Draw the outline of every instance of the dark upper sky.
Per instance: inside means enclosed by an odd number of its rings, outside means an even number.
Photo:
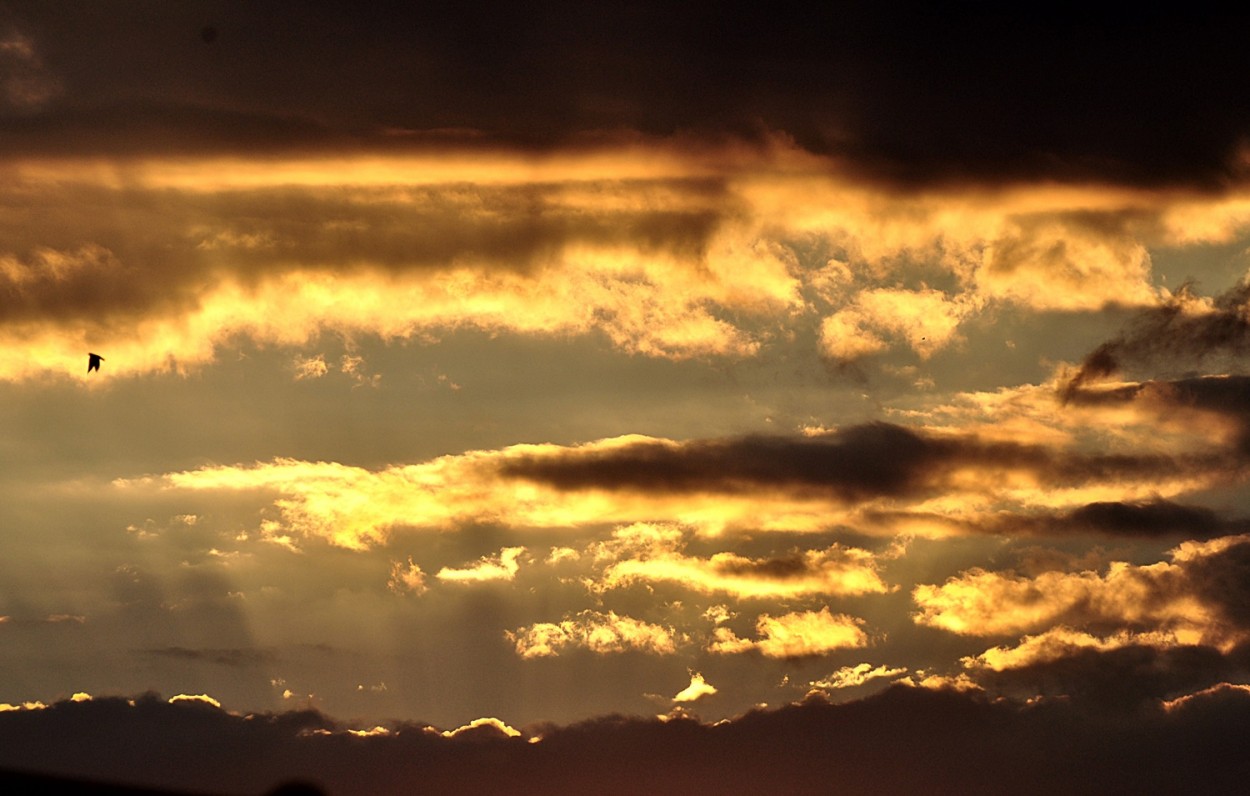
[[[1173,4],[1037,7],[978,3],[774,3],[740,7],[714,3],[391,3],[42,3],[12,2],[0,22],[34,48],[3,51],[9,98],[0,130],[6,149],[51,152],[178,151],[385,147],[482,140],[540,150],[622,133],[756,139],[769,132],[789,135],[809,151],[840,156],[864,174],[909,183],[942,180],[1084,179],[1213,187],[1240,173],[1236,160],[1250,124],[1250,55],[1240,44],[1247,12]]]

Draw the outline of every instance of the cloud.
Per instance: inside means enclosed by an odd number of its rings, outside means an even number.
[[[707,648],[713,653],[732,654],[754,650],[769,658],[798,658],[823,655],[835,650],[868,646],[869,638],[861,628],[863,621],[844,614],[832,615],[828,607],[824,606],[818,611],[797,611],[774,617],[764,613],[757,619],[756,628],[759,639],[740,639],[730,628],[722,626],[715,628],[712,641]]]
[[[1099,346],[1085,358],[1063,387],[1063,394],[1070,399],[1082,387],[1122,372],[1128,368],[1151,368],[1155,371],[1192,373],[1194,369],[1216,360],[1217,364],[1232,365],[1250,351],[1250,323],[1247,319],[1247,306],[1250,302],[1250,283],[1244,282],[1211,299],[1195,295],[1189,286],[1183,286],[1160,306],[1140,311],[1121,335]]]
[[[1124,631],[1105,637],[1098,637],[1085,632],[1062,626],[1056,626],[1036,635],[1026,635],[1016,647],[993,647],[977,655],[964,658],[963,665],[970,669],[986,669],[998,672],[1053,662],[1089,650],[1100,652],[1121,649],[1131,646],[1143,646],[1159,648],[1176,647],[1178,643],[1174,634],[1156,631],[1143,633]]]
[[[1003,513],[969,522],[969,528],[987,533],[1016,535],[1023,534],[1058,537],[1089,534],[1122,539],[1172,538],[1181,539],[1203,539],[1226,535],[1246,528],[1244,520],[1223,517],[1215,510],[1202,506],[1188,505],[1155,498],[1141,501],[1099,501],[1060,511],[1034,511],[1015,513]]]
[[[229,667],[240,667],[255,666],[269,661],[272,657],[271,653],[256,649],[214,648],[206,649],[173,646],[144,650],[145,654],[156,657],[190,661],[201,661]]]
[[[506,737],[520,737],[522,733],[499,719],[492,717],[485,717],[476,719],[453,730],[445,731],[441,733],[443,737],[451,738],[468,734],[487,737],[490,732]]]
[[[1157,305],[1161,296],[1150,284],[1150,259],[1145,243],[1157,234],[1136,208],[1098,212],[1076,207],[1068,213],[1038,212],[1011,215],[998,236],[986,244],[983,263],[974,276],[978,293],[984,299],[1006,300],[1041,310],[1064,311],[1092,311],[1111,305],[1150,307]]]
[[[665,582],[702,592],[727,594],[739,599],[793,597],[812,595],[852,595],[887,592],[889,588],[880,577],[876,557],[867,550],[834,544],[819,550],[794,550],[787,554],[763,558],[752,558],[728,551],[716,553],[706,558],[686,555],[684,535],[680,528],[649,523],[636,523],[613,531],[611,539],[591,546],[596,562],[607,562],[594,585],[599,590],[619,588],[641,582]]]
[[[1202,703],[1213,703],[1226,699],[1234,701],[1250,697],[1250,685],[1233,683],[1221,683],[1194,693],[1181,696],[1163,703],[1163,708],[1169,712],[1188,709],[1201,710],[1208,705]]]
[[[293,348],[314,344],[322,334],[430,341],[460,329],[545,337],[597,335],[623,352],[670,359],[755,357],[773,341],[819,320],[824,353],[847,360],[904,343],[923,358],[958,341],[964,323],[1003,303],[1028,311],[1093,311],[1111,303],[1155,308],[1168,299],[1150,286],[1147,247],[1224,240],[1250,216],[1245,196],[1232,192],[1199,200],[1186,193],[1119,188],[1031,186],[989,195],[954,186],[893,193],[844,173],[838,158],[814,155],[779,133],[760,145],[722,139],[693,145],[665,137],[606,137],[594,149],[569,146],[538,160],[506,147],[360,152],[317,157],[296,151],[229,158],[211,153],[68,159],[13,158],[1,165],[15,174],[3,192],[29,210],[0,256],[0,286],[9,298],[0,327],[0,341],[21,342],[25,356],[0,356],[0,380],[25,380],[57,374],[85,379],[70,351],[109,350],[109,378],[202,368],[242,340]],[[802,240],[843,254],[835,279],[826,258],[813,263]],[[942,290],[908,276],[908,262],[932,270]],[[1222,219],[1209,228],[1182,223],[1189,217]],[[82,204],[110,207],[108,215],[77,212]]]
[[[390,575],[387,585],[390,590],[398,594],[408,593],[417,596],[425,593],[428,589],[425,580],[425,575],[420,566],[414,563],[409,556],[406,562],[392,561]]]
[[[168,703],[173,704],[186,703],[207,705],[220,710],[222,707],[220,701],[206,694],[179,694],[169,698]]]
[[[1083,705],[1129,711],[1150,707],[1176,694],[1207,688],[1225,678],[1244,676],[1245,649],[1235,649],[1225,653],[1211,647],[1181,644],[1169,633],[1120,631],[1104,638],[1061,626],[1024,639],[1014,648],[996,647],[962,660],[967,674],[990,693],[1016,695],[1030,699],[1072,699]]]
[[[322,355],[317,356],[305,359],[297,357],[294,363],[295,379],[300,380],[320,378],[328,372],[328,367]]]
[[[184,8],[117,14],[91,25],[63,21],[37,5],[13,13],[20,30],[43,31],[40,50],[74,88],[41,112],[6,126],[5,147],[19,153],[110,155],[130,151],[265,153],[284,148],[336,153],[351,145],[376,149],[435,145],[450,137],[505,146],[538,155],[595,141],[612,130],[663,136],[677,130],[712,139],[734,135],[757,141],[770,131],[784,131],[809,150],[837,155],[859,174],[905,186],[975,182],[1009,186],[1029,177],[1062,184],[1117,181],[1155,186],[1220,186],[1236,174],[1237,148],[1248,117],[1239,105],[1246,63],[1233,34],[1245,20],[1241,10],[1150,12],[1127,20],[1108,11],[1088,10],[1078,21],[1049,9],[1022,16],[1002,8],[953,17],[927,9],[802,9],[781,19],[753,7],[714,17],[721,35],[709,37],[707,9],[642,9],[587,16],[565,2],[554,8],[560,28],[494,4],[467,9],[392,8],[379,20],[310,13],[301,31],[283,36],[280,22],[251,8],[218,12],[218,39],[209,47],[182,31],[203,28]],[[283,64],[307,63],[303,81],[291,80]],[[218,62],[226,53],[249,78],[244,82]],[[1188,54],[1176,64],[1159,64],[1161,50]],[[1088,29],[1106,30],[1106,40],[1089,41]],[[1107,41],[1113,42],[1115,62],[1105,61]],[[118,53],[116,41],[132,42],[128,52]],[[103,74],[93,66],[107,61],[114,67]]]
[[[514,643],[517,654],[523,658],[549,657],[561,654],[570,649],[584,649],[597,654],[606,654],[636,651],[662,655],[675,653],[679,638],[673,629],[625,616],[618,616],[614,611],[602,612],[587,609],[555,623],[540,623],[505,632],[505,638]]]
[[[1217,453],[1205,452],[1170,455],[1150,449],[1110,453],[1090,452],[1081,449],[986,439],[967,433],[934,433],[907,426],[875,423],[845,427],[825,435],[761,436],[677,442],[640,438],[609,445],[586,445],[541,456],[523,454],[511,458],[500,467],[504,474],[548,484],[566,493],[608,488],[618,494],[643,491],[659,496],[676,493],[689,498],[715,492],[727,497],[751,493],[755,500],[819,501],[833,511],[843,508],[842,522],[850,524],[856,518],[845,509],[852,507],[872,514],[874,501],[897,508],[904,500],[955,516],[985,505],[1054,507],[1115,499],[1133,501],[1195,489],[1225,477],[1225,459]]]
[[[638,439],[611,446],[584,446],[563,451],[554,456],[517,456],[502,467],[505,474],[551,484],[562,490],[604,488],[617,490],[640,489],[661,493],[734,492],[749,488],[787,490],[807,495],[815,493],[849,501],[922,492],[937,481],[936,464],[959,456],[959,444],[933,438],[900,426],[878,423],[845,428],[824,436],[782,437],[749,437],[676,443],[662,440]]]
[[[462,328],[551,336],[601,334],[625,351],[660,357],[747,356],[759,347],[754,331],[723,319],[724,310],[749,318],[796,310],[802,304],[790,256],[735,216],[732,198],[692,162],[668,179],[636,181],[609,157],[587,164],[575,154],[537,170],[525,159],[501,151],[499,172],[483,171],[478,153],[395,160],[348,159],[337,174],[323,161],[268,159],[232,164],[180,159],[136,162],[121,187],[111,168],[24,165],[22,196],[42,223],[24,228],[0,254],[0,284],[9,296],[0,337],[23,337],[40,355],[27,362],[0,358],[0,379],[24,379],[58,372],[78,376],[55,352],[65,346],[107,349],[113,376],[202,367],[239,336],[282,346],[304,346],[324,332],[425,340]],[[107,203],[116,213],[88,217],[73,210],[82,203]],[[248,173],[244,186],[219,185],[222,173]],[[444,184],[430,184],[431,168],[444,174]],[[130,232],[145,229],[143,246]],[[348,359],[343,372],[356,373]]]
[[[527,552],[525,547],[508,547],[502,549],[498,554],[481,558],[477,562],[462,568],[454,568],[444,567],[434,576],[442,581],[454,583],[474,583],[494,581],[512,581],[519,570],[519,560]]]
[[[716,694],[718,689],[705,681],[702,673],[692,672],[689,685],[672,697],[674,703],[694,702],[702,698]]]
[[[271,493],[277,514],[261,520],[261,537],[294,549],[301,537],[322,539],[359,551],[387,540],[398,529],[450,529],[487,521],[520,528],[573,527],[657,520],[681,524],[712,535],[731,529],[816,531],[852,525],[870,533],[947,535],[990,527],[986,511],[1057,510],[1112,502],[1151,507],[1127,510],[1147,520],[1169,512],[1159,501],[1229,479],[1227,454],[1217,450],[1166,452],[1149,448],[1087,453],[1081,448],[983,439],[978,434],[936,433],[899,425],[873,423],[822,434],[735,437],[678,441],[633,435],[576,445],[530,444],[444,456],[421,463],[372,470],[335,463],[281,459],[249,465],[217,466],[113,482],[119,488]],[[620,569],[619,576],[667,578],[678,571],[703,573],[698,581],[716,589],[810,589],[822,577],[830,588],[869,590],[880,587],[852,551],[831,549],[822,554],[803,553],[794,561],[753,560],[729,554],[702,562],[675,554]],[[809,580],[758,577],[787,568],[808,570]],[[1100,510],[1088,508],[1061,521],[1089,522]],[[840,567],[845,577],[839,587],[829,580]]]
[[[938,585],[917,585],[912,597],[919,610],[913,617],[917,623],[965,635],[983,636],[1035,632],[1065,624],[1075,629],[1108,625],[1128,630],[1147,628],[1147,632],[1162,633],[1182,644],[1202,644],[1228,650],[1245,639],[1250,631],[1250,612],[1245,611],[1245,589],[1239,584],[1250,550],[1246,535],[1183,545],[1171,551],[1171,560],[1143,566],[1113,561],[1104,573],[1048,571],[1032,577],[973,568]],[[1037,654],[1032,648],[1059,644],[1055,636],[1040,636],[1025,647],[1029,654]],[[1071,644],[1080,635],[1067,638]]]
[[[909,672],[906,667],[894,668],[881,665],[875,667],[868,663],[861,663],[854,666],[844,666],[825,677],[808,683],[811,688],[819,691],[838,690],[860,686],[874,679],[896,678]]]
[[[11,28],[6,32],[0,34],[0,97],[7,106],[6,110],[27,114],[38,112],[63,91],[61,81],[46,67],[37,41],[21,30]]]
[[[851,305],[824,319],[821,326],[821,350],[825,355],[840,361],[852,361],[862,356],[885,350],[889,345],[881,334],[903,339],[923,360],[957,340],[957,330],[962,320],[977,309],[975,299],[953,298],[938,290],[926,289],[913,291],[884,288],[878,288],[861,292]]]
[[[315,783],[329,792],[407,793],[415,786],[435,792],[559,792],[580,790],[595,782],[616,792],[680,793],[698,787],[725,793],[768,790],[807,795],[825,792],[835,780],[850,794],[929,790],[968,792],[1020,790],[1030,793],[1079,792],[1093,782],[1114,781],[1134,792],[1236,792],[1250,773],[1233,728],[1250,717],[1250,695],[1243,684],[1225,682],[1125,710],[1058,699],[1030,705],[950,690],[892,687],[868,698],[833,705],[818,697],[772,710],[756,710],[710,726],[685,717],[669,720],[608,716],[566,726],[541,725],[537,744],[511,734],[503,721],[487,718],[464,726],[477,728],[446,732],[421,724],[394,724],[383,732],[363,733],[315,711],[238,715],[222,710],[192,710],[151,696],[56,702],[41,710],[0,712],[0,767],[180,791],[263,792],[294,778]],[[899,747],[910,749],[909,765],[898,766]]]

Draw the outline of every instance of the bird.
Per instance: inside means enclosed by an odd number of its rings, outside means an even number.
[[[88,353],[88,372],[99,371],[100,365],[104,358],[97,354],[93,353]]]

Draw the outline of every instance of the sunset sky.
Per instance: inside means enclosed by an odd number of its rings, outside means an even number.
[[[172,2],[0,2],[0,767],[208,791],[253,793],[298,774],[339,790],[366,768],[377,793],[400,787],[417,758],[429,778],[478,775],[480,789],[552,791],[596,782],[720,784],[823,793],[841,765],[849,793],[948,785],[994,789],[1009,775],[1109,770],[1155,777],[1145,758],[1190,784],[1232,775],[1217,749],[1250,723],[1250,53],[1243,42],[1248,16],[1148,6],[1133,13],[1002,10],[990,5],[765,4],[741,13],[717,4]],[[893,770],[875,738],[948,760],[944,769]],[[993,761],[960,767],[938,752],[967,746]],[[797,759],[785,738],[802,738],[819,764]],[[1046,748],[1070,750],[1071,770],[1042,757]],[[595,781],[599,765],[635,780]],[[124,741],[105,752],[93,732]]]

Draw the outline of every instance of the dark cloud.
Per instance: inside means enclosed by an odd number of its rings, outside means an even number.
[[[1246,311],[1250,298],[1250,284],[1239,284],[1216,297],[1210,311],[1197,311],[1193,306],[1194,298],[1188,286],[1182,286],[1173,297],[1161,306],[1141,311],[1120,336],[1101,345],[1085,357],[1076,373],[1072,375],[1061,391],[1065,399],[1072,399],[1080,389],[1091,382],[1135,368],[1148,368],[1156,376],[1159,371],[1184,375],[1198,373],[1215,358],[1240,358],[1250,351],[1250,324]]]
[[[1004,533],[1032,533],[1050,535],[1063,535],[1087,533],[1118,537],[1142,538],[1173,537],[1189,539],[1205,539],[1247,528],[1246,522],[1222,519],[1216,511],[1205,507],[1185,505],[1163,500],[1138,502],[1108,501],[1091,503],[1068,511],[1045,516],[1019,514],[1004,518],[992,530]]]
[[[1091,388],[1081,384],[1079,374],[1062,389],[1063,399],[1068,403],[1091,406],[1114,406],[1136,402],[1145,409],[1164,418],[1174,409],[1195,409],[1222,415],[1234,421],[1237,427],[1230,442],[1233,452],[1242,459],[1250,455],[1250,376],[1235,375],[1223,376],[1203,376],[1169,381],[1165,380],[1150,381],[1108,389]],[[1225,464],[1230,476],[1235,473],[1236,462],[1230,461]]]
[[[144,653],[151,656],[193,662],[206,662],[229,667],[241,667],[254,666],[269,661],[273,658],[272,654],[260,650],[227,648],[213,649],[195,649],[177,646],[145,650]]]
[[[226,276],[250,284],[298,268],[341,274],[368,267],[397,272],[467,265],[534,273],[570,246],[629,246],[646,254],[665,253],[696,263],[732,204],[718,179],[656,181],[578,182],[588,206],[579,206],[562,197],[565,185],[489,186],[447,185],[393,189],[272,188],[211,192],[78,185],[0,190],[0,207],[14,215],[0,255],[0,323],[46,318],[110,325],[137,314],[193,308],[212,284]],[[607,192],[645,195],[660,188],[675,195],[678,207],[646,209],[596,207],[593,197]]]
[[[1066,510],[1046,510],[1036,509],[1026,512],[996,514],[988,519],[959,521],[960,527],[971,533],[1060,537],[1088,535],[1130,539],[1168,538],[1183,539],[1208,539],[1218,536],[1243,532],[1250,529],[1250,521],[1222,516],[1219,512],[1206,507],[1182,504],[1160,499],[1144,501],[1100,501]],[[877,511],[868,513],[870,518],[886,522],[926,519],[942,522],[956,522],[952,517],[903,511]]]
[[[1217,608],[1219,620],[1237,628],[1250,629],[1250,541],[1241,541],[1214,555],[1199,557],[1186,565],[1187,578],[1196,596]]]
[[[1053,700],[1026,708],[974,695],[897,686],[862,701],[833,705],[817,699],[771,711],[757,711],[712,727],[684,717],[670,720],[606,717],[567,727],[540,727],[542,740],[534,745],[487,726],[447,738],[418,725],[403,725],[389,736],[357,737],[316,711],[241,717],[198,703],[168,704],[152,696],[51,705],[48,709],[0,714],[0,767],[201,792],[257,793],[294,778],[318,784],[331,794],[436,792],[595,793],[826,793],[833,782],[842,793],[951,792],[1096,793],[1112,782],[1125,792],[1235,792],[1250,774],[1241,745],[1250,723],[1250,694],[1235,686],[1207,690],[1164,709],[1157,703],[1126,712],[1099,703]]]
[[[205,1],[173,4],[147,1],[119,7],[77,2],[52,8],[33,2],[11,2],[7,19],[37,47],[41,77],[61,87],[56,97],[0,116],[0,142],[6,151],[247,150],[393,145],[411,140],[394,132],[463,129],[497,142],[540,149],[575,144],[593,132],[630,130],[652,135],[758,138],[763,131],[784,131],[809,150],[839,154],[864,172],[890,180],[976,179],[999,180],[1042,176],[1215,186],[1236,172],[1230,162],[1250,125],[1246,104],[1250,58],[1237,35],[1247,22],[1244,10],[1153,6],[1126,15],[1118,9],[967,5],[790,3],[732,8],[709,3],[596,5],[558,1],[525,8],[498,2],[455,4],[277,2],[255,7]]]
[[[504,474],[545,482],[562,489],[635,489],[662,493],[715,492],[735,493],[745,489],[774,489],[803,494],[833,495],[849,502],[881,496],[916,497],[944,487],[952,467],[1013,468],[1030,471],[1050,485],[1076,484],[1113,478],[1145,477],[1165,473],[1177,463],[1169,457],[1150,455],[1085,455],[1056,451],[1033,445],[982,441],[974,437],[941,437],[885,422],[847,427],[833,433],[815,437],[755,436],[679,443],[639,442],[605,450],[570,449],[562,454],[515,458],[502,465]]]
[[[951,445],[889,423],[852,427],[824,437],[811,438],[762,436],[692,442],[676,445],[659,442],[641,442],[602,451],[580,451],[574,448],[557,457],[531,457],[512,460],[502,467],[506,474],[547,482],[563,489],[608,488],[668,492],[735,491],[743,487],[830,491],[850,501],[877,495],[902,495],[922,489],[931,479],[932,469],[955,453]]]
[[[1249,674],[1244,665],[1245,654],[1225,655],[1211,647],[1183,646],[1163,649],[1142,645],[1129,645],[1111,650],[1079,649],[1058,658],[1000,671],[984,670],[975,675],[978,683],[995,693],[1013,693],[1027,697],[1038,695],[1053,698],[1069,698],[1082,705],[1119,710],[1136,710],[1156,700],[1172,698],[1179,694],[1192,693],[1234,678],[1243,679]]]

